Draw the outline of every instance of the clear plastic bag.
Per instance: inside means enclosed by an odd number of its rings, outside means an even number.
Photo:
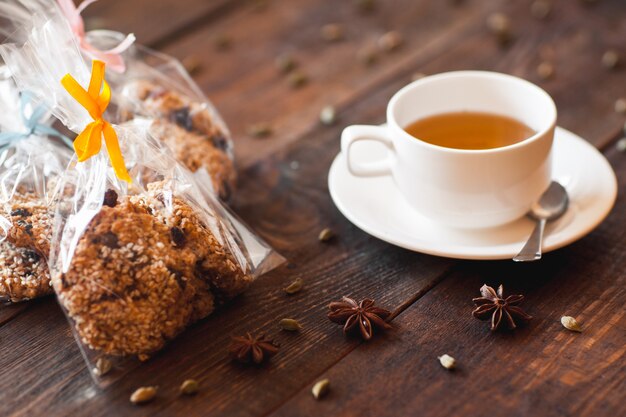
[[[144,358],[156,352],[193,322],[209,315],[215,308],[243,291],[257,277],[284,260],[228,211],[214,194],[198,185],[198,178],[174,159],[169,148],[152,135],[153,118],[136,118],[112,127],[116,134],[131,182],[121,180],[120,169],[112,167],[115,151],[105,133],[108,154],[103,150],[80,162],[74,157],[60,181],[50,259],[51,280],[60,303],[69,319],[93,376],[114,378],[125,370],[123,358],[135,356]],[[96,68],[91,76],[66,24],[54,17],[34,16],[27,41],[22,45],[2,45],[0,51],[20,87],[31,91],[51,108],[54,115],[73,131],[85,133],[85,126],[107,125],[100,115],[89,114],[58,82],[69,72],[81,86],[88,86],[93,75],[97,86]],[[102,84],[99,98],[87,93],[94,102],[106,105],[106,85]],[[94,142],[81,149],[81,133],[75,142],[77,150],[92,149]],[[97,145],[103,142],[98,132]]]
[[[52,293],[47,262],[51,237],[55,198],[59,178],[63,173],[72,155],[69,140],[49,126],[51,120],[48,112],[25,92],[20,94],[7,68],[2,66],[0,70],[0,162],[0,302],[5,304],[23,301],[47,295]]]
[[[110,80],[112,89],[116,94],[116,103],[119,107],[118,120],[130,120],[136,117],[149,117],[155,120],[150,133],[156,138],[164,142],[172,151],[176,159],[194,173],[204,171],[209,174],[210,180],[206,184],[224,200],[228,201],[234,191],[236,180],[236,172],[234,164],[233,145],[230,132],[216,109],[200,90],[179,61],[172,57],[135,43],[123,54],[126,70],[123,74],[111,74]],[[125,37],[121,33],[104,30],[87,32],[87,40],[103,49],[119,43]]]
[[[85,33],[81,16],[82,4],[77,9],[71,0],[7,0],[7,4],[0,4],[0,17],[3,13],[13,18],[7,25],[6,33],[14,29],[15,38],[23,37],[29,22],[25,16],[36,14],[45,16],[54,21],[64,20],[69,27],[86,60],[97,58],[109,63],[115,71],[110,71],[108,79],[113,91],[119,114],[112,116],[112,120],[119,123],[138,117],[148,117],[156,121],[150,128],[152,136],[164,142],[171,150],[175,158],[191,171],[199,174],[200,179],[207,181],[199,184],[213,191],[224,201],[228,201],[234,192],[236,183],[236,172],[231,134],[216,109],[201,91],[178,60],[170,56],[138,44],[131,45],[134,40],[133,34],[126,36],[116,31],[98,30]]]

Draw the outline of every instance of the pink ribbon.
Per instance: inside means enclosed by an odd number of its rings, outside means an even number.
[[[107,67],[116,72],[121,73],[125,72],[126,68],[123,58],[120,54],[129,48],[135,42],[135,36],[130,34],[119,44],[114,48],[104,51],[99,50],[87,41],[85,32],[84,23],[81,13],[84,9],[97,0],[84,0],[77,8],[74,4],[73,0],[57,0],[59,5],[78,41],[79,45],[83,52],[93,60],[100,60],[106,63]]]

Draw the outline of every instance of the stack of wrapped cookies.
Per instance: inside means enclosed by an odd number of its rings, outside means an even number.
[[[12,95],[2,95],[15,107],[21,96],[31,98],[32,103],[14,110],[21,114],[22,126],[5,126],[0,122],[0,145],[4,146],[0,166],[0,225],[4,233],[1,244],[0,299],[6,303],[27,300],[54,292],[67,316],[91,370],[99,380],[124,369],[122,358],[148,358],[192,323],[205,317],[243,291],[262,273],[276,266],[283,259],[244,225],[224,206],[236,189],[231,135],[216,111],[176,60],[132,43],[135,39],[104,32],[84,35],[74,3],[60,0],[58,4],[36,0],[8,0],[12,8],[0,7],[0,14],[24,26],[18,37],[0,47],[0,53],[6,65],[4,81],[12,87]],[[96,46],[113,40],[121,41],[125,54],[102,52]],[[72,142],[50,126],[54,123],[77,135]],[[115,364],[107,375],[95,365],[105,359]]]
[[[0,302],[5,304],[25,301],[52,293],[47,259],[52,238],[52,223],[54,212],[53,201],[56,185],[72,156],[71,141],[49,126],[52,120],[48,111],[31,96],[18,90],[7,67],[3,65],[0,69],[0,111],[0,231],[2,239],[0,243]]]

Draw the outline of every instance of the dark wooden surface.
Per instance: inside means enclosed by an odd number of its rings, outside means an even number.
[[[615,99],[626,96],[626,64],[610,72],[601,66],[603,51],[616,48],[626,60],[626,3],[622,0],[600,0],[588,6],[584,1],[554,0],[552,13],[545,21],[531,17],[529,1],[478,1],[378,0],[374,11],[361,14],[353,1],[324,0],[269,1],[205,0],[101,0],[87,11],[88,25],[135,32],[141,41],[195,65],[194,77],[217,106],[235,134],[241,179],[234,209],[290,261],[257,281],[247,293],[211,317],[194,326],[148,362],[137,366],[122,382],[99,392],[92,383],[64,316],[53,298],[0,309],[0,403],[2,415],[185,416],[409,416],[612,416],[626,415],[626,309],[626,154],[615,150],[626,117],[613,112]],[[374,239],[350,224],[334,207],[327,190],[327,171],[339,148],[340,130],[351,123],[382,123],[387,100],[417,72],[434,73],[458,69],[487,69],[510,73],[537,82],[553,96],[559,109],[559,124],[585,137],[604,152],[618,175],[619,198],[609,218],[590,235],[532,265],[497,262],[456,261],[409,252]],[[339,327],[325,319],[327,303],[343,296],[370,297],[394,311],[393,330],[367,343],[343,336]],[[484,282],[527,295],[525,307],[535,318],[530,325],[511,334],[491,334],[486,325],[471,318],[472,300]],[[281,352],[267,365],[258,369],[235,366],[225,355],[230,336],[247,332],[266,332],[281,344]],[[399,51],[380,55],[374,65],[363,66],[356,54],[390,29],[401,31],[406,41]],[[295,91],[275,69],[275,56],[291,51],[310,83]],[[495,11],[511,16],[514,42],[502,50],[486,28],[485,19]],[[159,385],[158,400],[140,408],[127,401],[135,387]],[[340,22],[346,33],[345,41],[329,44],[319,38],[321,25]],[[257,139],[246,136],[248,125],[269,121],[276,132],[268,139]],[[314,401],[309,389],[320,378],[330,378],[333,391],[323,401]],[[179,398],[177,388],[186,378],[197,378],[202,388],[196,397]],[[305,328],[299,335],[280,332],[276,322],[285,316],[299,319]],[[331,104],[337,108],[339,119],[334,126],[322,126],[317,119],[321,107]],[[578,317],[586,329],[580,335],[563,330],[558,319],[565,314]],[[305,291],[287,298],[281,289],[297,276],[306,281]],[[447,373],[436,361],[443,352],[458,358],[459,370]],[[548,81],[539,79],[535,69],[542,60],[553,63],[556,75]],[[332,244],[320,244],[316,237],[323,227],[332,227],[339,236]],[[215,39],[232,38],[231,49],[218,50]]]

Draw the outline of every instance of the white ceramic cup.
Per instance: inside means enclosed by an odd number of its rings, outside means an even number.
[[[427,218],[453,227],[478,228],[498,226],[522,217],[547,188],[551,180],[551,151],[557,114],[556,107],[550,96],[538,86],[516,77],[499,73],[479,71],[458,71],[429,76],[409,84],[394,95],[387,106],[387,124],[383,126],[353,125],[346,128],[342,133],[341,146],[351,173],[356,176],[370,176],[392,175],[400,191],[412,207]],[[533,129],[537,133],[520,142],[508,146],[483,150],[465,150],[438,146],[417,139],[402,129],[418,119],[434,115],[460,111],[484,112],[512,117]],[[353,145],[360,141],[375,141],[384,144],[388,151],[376,162],[353,161]]]

